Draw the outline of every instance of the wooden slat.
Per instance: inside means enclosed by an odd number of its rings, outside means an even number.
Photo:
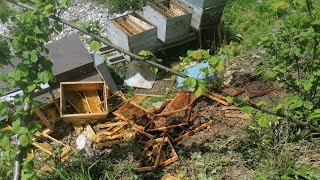
[[[87,101],[83,98],[81,96],[78,91],[64,91],[64,95],[68,102],[80,113],[90,113],[90,109]]]
[[[91,82],[61,82],[61,90],[64,91],[68,90],[71,91],[75,91],[92,90],[99,90],[103,89],[104,86],[104,82],[102,81],[93,81]]]
[[[54,155],[53,154],[50,149],[51,148],[50,144],[46,143],[42,143],[34,142],[31,144],[36,147],[42,151],[50,155]]]
[[[39,108],[35,108],[35,113],[47,127],[52,130],[53,128],[53,127],[48,120],[43,114],[40,110]]]
[[[98,95],[97,91],[83,91],[84,94],[89,105],[90,109],[92,113],[99,113],[104,111],[99,107],[99,105],[101,102],[101,101]]]

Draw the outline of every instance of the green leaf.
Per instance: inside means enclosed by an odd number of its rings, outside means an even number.
[[[224,67],[224,62],[225,61],[221,60],[220,61],[216,67],[216,69],[218,72],[222,72],[224,70],[225,66]]]
[[[200,87],[198,87],[196,88],[194,93],[197,98],[201,96],[203,93],[203,89]]]
[[[71,1],[69,0],[62,0],[59,6],[60,8],[64,8],[70,6],[71,5]]]
[[[43,34],[43,32],[40,28],[39,30],[39,27],[36,27],[34,30],[35,33],[38,34]]]
[[[268,102],[264,101],[259,101],[257,104],[257,106],[261,106],[259,107],[264,106],[268,106],[270,104]]]
[[[190,88],[194,88],[197,84],[197,82],[195,78],[185,78],[182,83]]]
[[[304,90],[306,91],[310,91],[313,86],[312,82],[308,81],[310,82],[307,82],[307,83],[303,85]]]
[[[15,39],[12,41],[12,47],[16,50],[21,50],[19,49],[23,48],[23,46],[21,42],[19,40]]]
[[[18,132],[18,134],[27,134],[29,132],[28,128],[24,127],[21,127]]]
[[[267,127],[268,127],[269,122],[267,118],[264,116],[263,116],[259,118],[258,121],[259,126],[264,128]]]
[[[20,121],[16,120],[18,121],[14,121],[12,124],[12,132],[17,133],[19,132],[20,128]]]
[[[149,51],[148,51],[143,50],[139,52],[138,55],[145,57],[149,57],[151,55]]]
[[[31,92],[35,90],[37,86],[36,84],[32,84],[27,87],[27,92]]]
[[[265,73],[265,77],[268,78],[273,78],[277,76],[277,73],[275,71],[271,71],[269,70]]]
[[[91,49],[95,52],[99,51],[101,47],[101,43],[97,41],[92,41],[90,44]]]
[[[192,56],[194,59],[199,61],[200,60],[203,58],[203,53],[202,55],[203,50],[198,50],[193,52]]]
[[[49,4],[45,6],[44,11],[46,12],[43,12],[47,15],[52,15],[54,11],[54,6],[51,4]]]
[[[158,68],[153,66],[150,66],[151,71],[155,74],[159,73],[158,72]]]
[[[22,134],[19,139],[20,144],[24,147],[25,147],[30,144],[31,141],[28,135],[24,134]]]
[[[31,51],[30,56],[31,62],[37,62],[38,61],[38,57],[37,54],[36,54],[32,52]]]
[[[47,84],[48,82],[53,80],[53,75],[48,71],[42,71],[44,72],[40,72],[38,75],[39,79],[41,82],[42,83]]]
[[[8,136],[5,136],[1,139],[0,146],[2,149],[9,149],[10,145],[10,140]]]
[[[227,98],[226,96],[226,101],[230,103],[233,103],[234,101],[234,97],[228,96]]]
[[[210,58],[210,54],[209,50],[205,50],[207,51],[202,51],[203,60],[204,59],[209,59]]]

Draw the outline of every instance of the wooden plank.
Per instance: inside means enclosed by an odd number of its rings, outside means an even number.
[[[60,87],[61,85],[61,91],[75,91],[92,90],[99,90],[103,89],[104,85],[104,82],[102,81],[90,81],[86,82],[61,82]]]
[[[42,151],[46,153],[51,156],[52,155],[54,154],[51,152],[51,148],[50,144],[46,143],[42,143],[34,142],[31,144],[36,147]]]
[[[64,95],[68,102],[80,113],[90,113],[90,110],[88,102],[80,95],[78,91],[64,91]]]
[[[85,114],[69,114],[61,115],[61,118],[68,122],[70,122],[76,124],[85,124],[89,122],[89,121],[96,120],[105,120],[107,117],[107,113],[104,112],[104,113]]]
[[[224,116],[229,118],[233,118],[248,119],[252,119],[250,115],[246,114],[234,113],[225,113]]]
[[[57,99],[56,99],[51,89],[50,89],[49,93],[50,93],[52,100],[56,107],[58,111],[59,113],[60,111],[59,102],[58,104],[59,100]]]
[[[83,91],[84,94],[89,105],[89,107],[92,113],[100,113],[104,111],[99,106],[101,102],[101,101],[97,93],[97,91],[91,91],[85,90],[87,91]]]
[[[227,106],[231,105],[232,103],[227,102],[213,95],[209,94],[204,94],[205,96],[215,101],[219,102],[219,103],[224,105]]]

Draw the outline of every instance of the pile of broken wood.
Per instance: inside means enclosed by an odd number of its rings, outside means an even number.
[[[57,144],[63,147],[60,157],[63,162],[75,149],[50,136],[55,129],[55,123],[61,119],[72,123],[78,135],[83,134],[93,141],[95,147],[103,147],[123,143],[129,140],[135,139],[138,143],[142,143],[144,147],[141,160],[137,168],[138,172],[145,171],[151,171],[168,165],[180,159],[174,147],[174,145],[202,130],[214,123],[210,116],[221,116],[235,118],[250,118],[248,115],[244,114],[230,103],[226,101],[226,97],[220,94],[214,93],[208,93],[204,96],[215,102],[221,111],[209,115],[193,109],[197,99],[193,93],[185,91],[178,92],[174,98],[165,100],[159,109],[146,109],[139,104],[148,96],[136,93],[132,98],[128,99],[120,92],[111,95],[108,87],[102,82],[63,82],[60,87],[60,98],[52,101],[36,108],[34,118],[48,128],[41,133],[37,133],[33,145],[49,155],[53,155],[52,149],[53,144]],[[225,88],[228,95],[236,95],[242,93],[234,88]],[[226,113],[225,110],[233,111]]]

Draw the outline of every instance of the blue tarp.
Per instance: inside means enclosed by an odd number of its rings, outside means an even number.
[[[203,68],[205,68],[209,66],[208,62],[203,62],[199,63],[191,67],[187,68],[187,76],[194,78],[204,79],[204,75],[203,74],[200,70]],[[181,77],[177,77],[177,88],[184,88],[184,84],[183,86],[182,81],[185,79]],[[209,75],[210,77],[214,75]]]

